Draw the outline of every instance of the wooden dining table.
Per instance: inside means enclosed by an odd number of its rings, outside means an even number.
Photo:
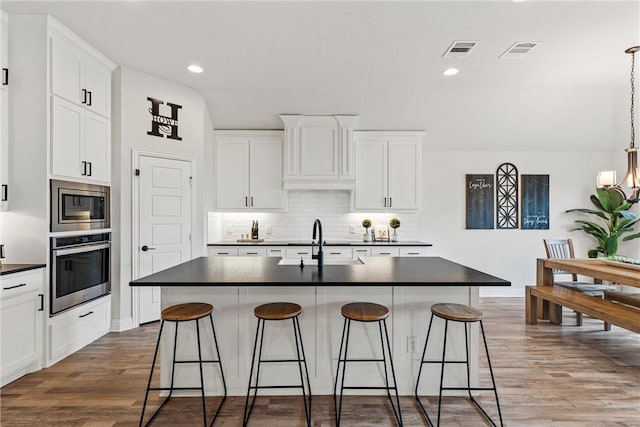
[[[625,285],[640,288],[640,269],[620,263],[616,266],[613,262],[609,262],[599,259],[547,259],[537,259],[536,286],[554,286],[554,270],[559,270],[571,274],[576,274],[593,278],[597,280],[604,281],[620,285]],[[561,307],[547,301],[540,300],[538,307],[538,318],[545,320],[549,320],[553,323],[562,324],[562,315],[557,316],[561,311]]]

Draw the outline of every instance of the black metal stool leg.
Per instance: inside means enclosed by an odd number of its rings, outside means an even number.
[[[429,363],[425,361],[425,359],[430,333],[434,318],[434,316],[432,313],[426,337],[419,370],[415,390],[415,397],[417,402],[429,425],[430,426],[434,426],[426,410],[419,397],[419,386],[422,370],[425,363]]]
[[[226,399],[227,395],[227,390],[226,383],[223,370],[221,354],[220,353],[214,324],[212,314],[209,315],[214,340],[215,348],[217,356],[217,362],[219,365],[220,372],[223,388],[223,396],[219,405],[210,424],[212,427]]]
[[[336,426],[340,426],[340,411],[341,407],[338,406],[337,394],[338,382],[339,382],[340,366],[342,358],[342,354],[345,336],[347,325],[347,318],[344,318],[342,335],[341,336],[340,347],[337,364],[337,369],[334,386],[334,394],[333,392],[334,405],[336,416]]]
[[[484,329],[482,320],[480,320],[480,326],[487,358],[489,369],[491,375],[492,385],[496,401],[497,408],[500,422],[500,425],[503,426],[503,421],[501,413],[501,409],[500,407],[494,375],[491,362],[487,343]],[[494,425],[496,424],[492,422]]]
[[[385,376],[386,382],[387,392],[394,415],[399,426],[402,427],[403,425],[401,410],[400,405],[399,396],[397,388],[397,384],[393,362],[392,357],[389,337],[387,328],[386,324],[386,320],[383,319],[382,322],[384,329],[390,365],[393,381],[393,388],[395,392],[396,398],[397,412],[390,394],[390,390],[388,382],[388,378],[386,364],[386,359],[384,356],[384,339],[383,342],[383,356],[385,367]],[[382,339],[382,332],[381,337]]]
[[[441,374],[439,392],[438,403],[437,426],[441,425],[440,424],[441,406],[443,386],[443,382],[445,366],[446,354],[447,333],[448,325],[448,321],[446,318],[445,321],[444,335],[443,344],[443,350],[441,366]]]
[[[342,374],[340,391],[339,402],[339,411],[340,411],[337,415],[337,423],[336,427],[340,427],[340,419],[342,407],[343,398],[344,394],[344,383],[346,375],[346,364],[348,357],[348,346],[349,342],[350,330],[351,319],[347,319],[345,343],[344,352],[344,358],[342,361]]]
[[[311,427],[311,394],[310,385],[307,366],[299,327],[298,319],[297,316],[292,319],[294,335],[296,347],[296,351],[300,376],[302,392],[306,418],[308,427]],[[305,387],[305,379],[302,368],[303,362],[306,375],[307,383],[309,391],[309,402],[307,406],[307,401]],[[302,358],[300,357],[302,352]]]
[[[161,323],[157,341],[155,348],[153,359],[150,372],[149,378],[144,401],[141,415],[140,419],[139,426],[142,427],[143,423],[144,415],[148,398],[149,393],[151,386],[153,375],[154,370],[157,358],[158,351],[161,340],[162,332],[164,325],[164,320],[162,320]]]
[[[468,323],[464,321],[465,335],[465,350],[466,360],[465,360],[467,379],[467,389],[469,398],[473,400],[473,397],[471,393],[470,374],[470,363],[469,344]]]
[[[251,405],[249,405],[249,399],[252,386],[253,373],[255,364],[255,358],[258,345],[258,336],[260,336],[260,356],[262,349],[262,342],[264,331],[264,322],[262,319],[258,319],[256,330],[256,334],[254,342],[254,346],[252,354],[252,359],[250,371],[249,382],[247,390],[243,420],[243,426],[246,426],[247,424],[257,396],[257,391],[260,363],[258,359],[256,380],[255,384],[254,393],[253,397],[251,401]],[[262,325],[262,334],[260,334],[261,327]]]
[[[202,356],[200,336],[199,320],[195,319],[196,326],[197,342],[198,354],[198,358],[199,364],[198,362],[199,369],[201,388],[202,407],[203,413],[203,426],[207,427],[206,405],[205,403],[204,380],[202,360]]]

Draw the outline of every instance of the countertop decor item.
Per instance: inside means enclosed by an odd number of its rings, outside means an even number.
[[[370,219],[366,218],[362,220],[362,225],[364,229],[365,227],[365,232],[363,236],[363,241],[368,242],[372,241],[371,240],[371,236],[368,230],[372,225],[372,221]]]
[[[399,236],[397,230],[400,226],[400,224],[401,224],[399,219],[395,217],[394,217],[389,220],[389,225],[393,230],[393,234],[391,238],[391,240],[395,242],[399,241]]]
[[[576,225],[571,231],[581,230],[595,238],[598,244],[595,248],[588,251],[588,258],[595,258],[600,254],[607,256],[616,255],[619,239],[625,233],[634,232],[633,226],[640,221],[630,210],[632,203],[624,200],[624,193],[613,187],[606,188],[596,188],[597,195],[591,195],[590,200],[597,209],[570,209],[565,212],[577,212],[592,215],[601,219],[597,222],[593,222],[585,220],[575,220]],[[625,241],[640,238],[640,231],[626,236],[621,240]]]

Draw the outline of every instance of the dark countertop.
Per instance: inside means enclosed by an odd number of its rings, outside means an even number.
[[[349,241],[335,242],[329,241],[331,242],[325,242],[324,246],[406,246],[419,246],[430,247],[432,244],[419,241],[379,242],[367,242]],[[230,240],[231,241],[223,241],[208,243],[208,246],[311,246],[311,242],[272,241],[254,242],[238,242]]]
[[[346,285],[355,286],[362,285],[407,286],[511,286],[510,282],[439,257],[366,257],[362,265],[325,265],[321,274],[316,266],[307,266],[302,269],[298,266],[278,265],[280,258],[266,257],[200,257],[165,270],[130,282],[130,286],[291,286],[319,285],[323,286]]]
[[[7,264],[3,263],[0,267],[0,275],[5,275],[25,271],[41,268],[43,268],[47,265],[43,264]]]

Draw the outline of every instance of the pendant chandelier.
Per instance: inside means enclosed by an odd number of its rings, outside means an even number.
[[[640,200],[640,172],[638,168],[638,153],[639,149],[635,145],[635,127],[634,123],[635,115],[635,54],[640,51],[640,46],[634,46],[625,50],[625,53],[631,54],[631,72],[630,77],[631,93],[630,116],[631,129],[630,138],[630,146],[625,150],[627,154],[627,170],[624,176],[620,182],[615,183],[615,171],[603,171],[598,174],[598,186],[607,187],[614,187],[622,193],[628,202],[635,203]],[[624,193],[621,187],[628,187],[630,192],[628,199]]]

